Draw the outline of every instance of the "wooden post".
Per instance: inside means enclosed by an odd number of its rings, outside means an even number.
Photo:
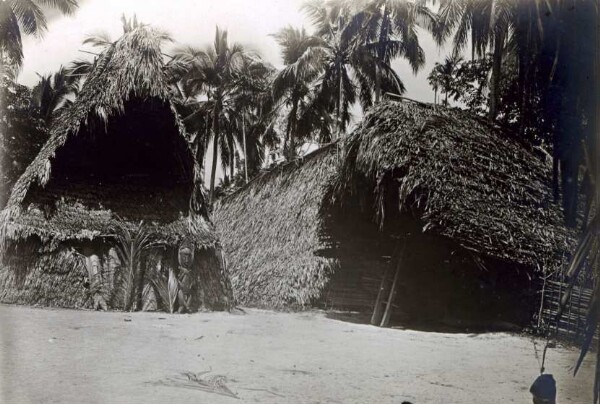
[[[381,323],[382,313],[382,300],[386,289],[386,285],[391,269],[388,265],[383,275],[378,293],[376,300],[374,309],[371,320],[371,325],[377,325]]]
[[[381,322],[380,327],[386,327],[388,326],[391,315],[393,301],[395,297],[398,279],[403,259],[404,253],[404,246],[399,256],[392,284],[387,302],[385,311]]]

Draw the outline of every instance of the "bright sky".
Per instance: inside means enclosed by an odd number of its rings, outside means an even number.
[[[18,81],[32,87],[39,79],[38,74],[54,73],[61,65],[67,65],[73,60],[92,57],[79,50],[94,50],[88,46],[83,46],[82,42],[87,35],[104,31],[116,40],[122,34],[121,14],[131,17],[136,14],[139,21],[152,25],[169,33],[175,42],[164,49],[167,54],[175,47],[183,45],[204,46],[212,43],[216,25],[228,30],[230,40],[242,43],[245,47],[259,52],[265,60],[278,67],[282,64],[278,46],[271,34],[288,25],[310,29],[310,23],[300,10],[303,0],[116,0],[79,0],[80,7],[74,15],[66,17],[53,13],[49,14],[48,31],[43,38],[26,37],[24,41],[24,63]],[[438,49],[429,33],[422,33],[419,40],[426,53],[426,64],[415,77],[407,62],[399,59],[392,64],[405,84],[407,97],[427,102],[433,102],[433,92],[425,79],[436,62],[444,59],[446,51]],[[355,115],[360,118],[360,108],[355,108]]]
[[[282,65],[278,47],[271,35],[286,25],[311,27],[300,9],[302,0],[105,0],[79,0],[80,6],[74,15],[67,17],[51,14],[47,32],[42,39],[27,37],[24,42],[24,65],[18,81],[31,86],[39,79],[36,73],[43,74],[50,73],[76,59],[90,57],[78,50],[91,49],[81,44],[86,35],[104,31],[116,39],[122,34],[121,15],[132,16],[136,14],[139,21],[150,24],[168,32],[177,43],[166,48],[166,53],[172,48],[181,44],[201,46],[212,42],[216,25],[229,30],[230,40],[239,42],[252,49],[259,51],[263,58],[276,66]],[[429,102],[433,101],[433,92],[425,80],[435,62],[444,58],[444,52],[438,50],[430,35],[423,33],[421,43],[426,52],[427,64],[415,77],[406,61],[398,60],[393,64],[407,87],[407,97]]]

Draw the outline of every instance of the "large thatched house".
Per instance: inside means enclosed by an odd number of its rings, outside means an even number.
[[[501,131],[464,113],[407,102],[385,102],[370,112],[347,142],[329,145],[302,159],[272,170],[221,201],[213,216],[224,245],[236,300],[242,304],[266,307],[314,306],[357,311],[376,324],[387,324],[391,313],[393,322],[416,323],[420,321],[484,326],[508,322],[526,325],[539,309],[539,275],[557,270],[572,245],[572,233],[563,226],[560,212],[551,204],[548,167],[534,152]]]
[[[165,309],[174,309],[179,296],[180,307],[184,307],[174,276],[179,278],[179,290],[185,292],[186,310],[202,308],[224,309],[230,306],[231,290],[218,239],[208,218],[201,185],[200,169],[189,146],[184,127],[172,101],[166,80],[165,66],[160,48],[161,34],[149,27],[143,26],[131,31],[109,47],[98,57],[77,99],[54,123],[49,140],[13,188],[7,206],[0,215],[0,247],[2,251],[2,265],[0,269],[0,301],[5,302],[82,307],[97,305],[128,309],[141,306],[146,299],[151,306],[163,305]]]

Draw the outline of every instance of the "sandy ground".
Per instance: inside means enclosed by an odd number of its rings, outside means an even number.
[[[289,403],[401,403],[404,399],[414,403],[530,403],[529,386],[537,375],[538,366],[531,338],[500,333],[488,334],[450,334],[384,329],[330,319],[322,312],[286,313],[252,310],[241,313],[202,313],[191,315],[169,315],[161,313],[104,313],[85,311],[39,309],[0,305],[0,402],[5,403]],[[570,370],[577,355],[574,350],[555,348],[548,352],[548,371],[554,374],[559,388],[559,403],[591,403],[592,359],[588,360],[579,376],[573,380]]]

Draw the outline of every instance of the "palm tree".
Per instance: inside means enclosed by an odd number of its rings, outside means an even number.
[[[438,92],[442,84],[438,69],[436,69],[436,68],[438,64],[436,62],[436,64],[430,73],[427,78],[430,85],[434,91],[434,105],[438,105]]]
[[[0,2],[0,56],[0,61],[4,62],[5,56],[12,64],[18,68],[22,65],[23,58],[22,39],[22,33],[29,35],[42,36],[47,28],[46,19],[41,7],[49,7],[59,10],[62,14],[70,15],[77,9],[78,5],[76,0],[5,0]]]
[[[241,66],[246,53],[241,45],[236,43],[229,45],[227,31],[216,28],[215,38],[213,47],[200,50],[189,47],[177,53],[173,59],[187,67],[187,72],[182,79],[182,84],[188,94],[201,95],[206,97],[205,105],[210,105],[212,124],[212,159],[209,198],[209,204],[213,203],[220,138],[222,134],[220,125],[223,118],[223,108],[232,91],[232,84],[234,76]]]
[[[404,93],[404,87],[399,77],[389,64],[381,63],[369,48],[365,44],[365,40],[360,34],[362,30],[362,13],[351,3],[339,0],[330,0],[324,3],[315,0],[304,4],[303,9],[308,14],[321,38],[321,45],[317,48],[312,48],[313,53],[320,59],[323,67],[323,74],[319,78],[316,90],[321,103],[328,106],[329,110],[336,116],[338,138],[344,133],[350,120],[349,108],[358,100],[364,110],[372,104],[373,92],[379,77],[379,86],[399,94]]]
[[[446,57],[443,64],[436,63],[428,78],[430,84],[434,89],[437,99],[437,92],[439,88],[444,93],[445,97],[443,104],[448,106],[448,97],[453,91],[453,81],[455,78],[457,68],[462,61],[462,58],[456,53],[448,57]],[[456,91],[454,91],[455,95],[456,97]]]
[[[240,70],[235,74],[233,84],[234,91],[232,95],[232,103],[235,114],[236,129],[233,133],[237,133],[237,141],[242,145],[244,158],[244,173],[245,181],[248,182],[249,176],[249,164],[254,171],[260,163],[257,159],[262,148],[261,141],[272,139],[273,127],[277,111],[274,105],[270,89],[275,69],[270,65],[265,63],[257,56],[248,55],[243,60]]]
[[[72,99],[68,98],[76,96],[78,90],[76,81],[70,76],[67,70],[62,65],[56,73],[44,76],[40,76],[40,81],[32,88],[32,102],[38,109],[42,118],[49,125],[58,112],[72,103]]]
[[[273,35],[280,47],[283,60],[285,67],[277,73],[272,82],[272,91],[273,101],[288,108],[286,130],[284,140],[284,153],[287,159],[294,159],[296,152],[296,141],[301,136],[298,132],[298,123],[303,113],[309,106],[313,83],[319,76],[323,70],[320,49],[322,39],[307,34],[304,28],[299,29],[288,26]]]
[[[513,26],[515,14],[515,2],[508,0],[440,0],[440,6],[438,14],[439,24],[436,34],[439,43],[443,42],[450,34],[454,32],[453,44],[455,53],[461,52],[470,40],[472,57],[484,57],[490,47],[492,48],[492,73],[490,83],[489,112],[488,119],[492,121],[496,118],[498,107],[502,64],[503,56],[509,33]]]
[[[392,60],[401,57],[405,58],[410,64],[415,74],[425,64],[425,54],[420,45],[417,30],[418,26],[424,28],[431,32],[436,31],[436,16],[423,0],[414,1],[402,0],[373,0],[368,2],[361,13],[365,15],[360,17],[363,21],[361,33],[365,38],[367,48],[376,56],[377,66],[377,71],[375,87],[375,103],[380,100],[382,89],[382,71],[386,71],[391,69],[390,65]]]

